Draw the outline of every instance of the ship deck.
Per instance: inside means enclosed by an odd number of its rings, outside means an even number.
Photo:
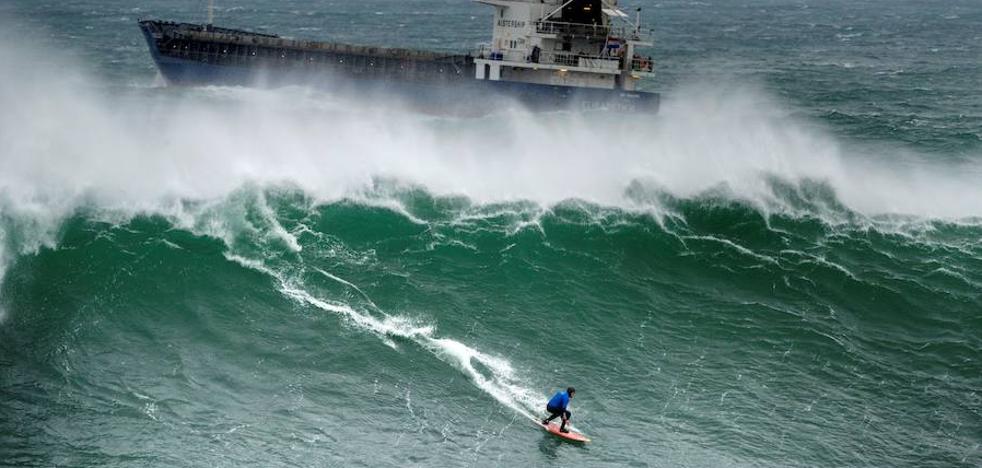
[[[368,56],[413,61],[452,61],[471,55],[461,54],[449,54],[413,49],[357,45],[320,41],[292,39],[270,34],[258,33],[228,28],[222,28],[205,25],[146,20],[139,23],[158,38],[165,37],[207,43],[270,48],[296,51],[336,53],[340,54]]]

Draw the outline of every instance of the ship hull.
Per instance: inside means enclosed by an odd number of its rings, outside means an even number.
[[[376,73],[360,73],[358,68],[315,67],[305,66],[306,62],[261,62],[257,60],[237,60],[235,64],[207,55],[179,56],[161,50],[161,36],[145,25],[141,25],[153,59],[165,81],[170,85],[185,86],[219,85],[275,88],[292,85],[303,85],[324,89],[352,99],[368,99],[385,104],[406,105],[413,108],[440,113],[467,114],[482,114],[502,108],[522,107],[534,110],[606,110],[656,112],[659,106],[659,95],[655,93],[475,79],[472,59],[464,56],[450,57],[447,68],[455,72],[448,74],[436,74],[415,73],[410,77]]]

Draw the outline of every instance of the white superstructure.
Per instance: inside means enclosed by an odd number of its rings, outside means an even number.
[[[475,59],[477,79],[520,82],[608,89],[634,90],[638,79],[653,72],[651,58],[637,54],[637,47],[651,47],[642,32],[640,22],[640,9],[634,19],[619,9],[616,0],[474,0],[495,7],[493,36],[491,44],[483,44]]]

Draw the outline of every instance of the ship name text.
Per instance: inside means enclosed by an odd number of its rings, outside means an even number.
[[[515,20],[500,19],[497,21],[497,25],[502,27],[517,28],[523,28],[527,25],[525,21]]]

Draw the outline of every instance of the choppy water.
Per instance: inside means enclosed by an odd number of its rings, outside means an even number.
[[[0,466],[982,466],[982,155],[982,6],[977,2],[745,2],[739,5],[674,1],[642,4],[659,46],[652,51],[662,72],[647,87],[665,93],[663,113],[628,121],[609,115],[507,113],[474,119],[442,118],[357,103],[303,88],[264,91],[230,88],[161,88],[134,21],[140,17],[201,20],[201,2],[83,2],[4,2],[0,15]],[[218,23],[330,40],[460,50],[487,38],[488,8],[467,1],[219,2]],[[575,384],[574,424],[595,441],[586,447],[564,444],[530,425],[549,393]]]

